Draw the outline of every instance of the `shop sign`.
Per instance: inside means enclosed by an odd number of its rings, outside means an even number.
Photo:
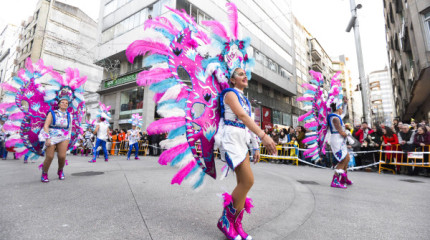
[[[109,88],[117,86],[125,83],[137,81],[136,80],[137,73],[135,73],[130,75],[129,75],[118,78],[113,80],[105,81],[105,88]]]

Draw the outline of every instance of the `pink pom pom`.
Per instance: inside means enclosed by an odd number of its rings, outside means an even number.
[[[229,204],[233,202],[233,199],[231,195],[226,192],[222,194],[224,199],[224,203],[223,204],[224,208],[228,206]]]

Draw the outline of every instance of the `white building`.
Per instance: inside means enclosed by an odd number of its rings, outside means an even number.
[[[8,24],[1,30],[0,37],[0,83],[9,83],[14,75],[14,68],[16,61],[17,52],[16,50],[19,44],[17,40],[19,35],[19,29],[16,25]],[[0,102],[3,101],[3,97],[4,93],[2,88],[0,88]]]
[[[391,126],[392,121],[395,117],[393,91],[392,82],[387,68],[383,70],[375,71],[371,72],[368,76],[369,88],[370,94],[367,96],[370,96],[370,103],[371,115],[372,123],[379,122]]]
[[[184,10],[195,18],[198,24],[203,20],[214,19],[221,21],[227,21],[226,0],[211,1],[181,0],[140,1],[134,0],[101,0],[99,28],[101,45],[98,49],[97,64],[104,68],[102,85],[99,92],[104,103],[112,106],[113,124],[114,128],[128,128],[127,121],[132,113],[142,113],[144,117],[144,128],[156,118],[155,105],[152,99],[153,94],[146,88],[137,86],[135,80],[136,74],[142,70],[142,58],[137,59],[133,65],[128,63],[125,56],[125,48],[135,40],[144,38],[142,25],[149,15],[156,17],[162,15],[168,15],[168,11],[164,6]],[[247,93],[255,108],[256,116],[256,122],[261,122],[262,127],[270,127],[274,124],[291,124],[292,118],[297,116],[291,103],[291,98],[297,94],[296,83],[294,76],[294,50],[291,9],[290,0],[284,1],[252,1],[238,0],[233,2],[237,5],[239,18],[243,35],[252,37],[250,54],[256,59],[256,63]],[[272,17],[277,16],[276,21]]]
[[[15,68],[15,72],[24,66],[26,58],[30,57],[33,62],[43,58],[45,65],[50,65],[58,72],[63,73],[67,67],[78,68],[80,72],[81,76],[87,76],[87,81],[84,87],[87,110],[87,114],[95,114],[98,107],[98,95],[96,92],[100,84],[101,68],[93,64],[95,57],[93,53],[97,46],[97,23],[82,11],[79,8],[53,0],[39,0],[33,15],[26,21],[22,22],[22,29],[19,38],[19,51]]]

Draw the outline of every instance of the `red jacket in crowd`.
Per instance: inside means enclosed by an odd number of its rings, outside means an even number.
[[[359,143],[363,143],[364,139],[364,131],[360,128],[355,134],[355,135],[358,139],[361,142]],[[368,130],[368,136],[375,131],[371,130],[373,129],[368,128],[369,132]]]

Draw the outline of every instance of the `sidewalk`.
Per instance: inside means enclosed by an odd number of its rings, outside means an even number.
[[[56,175],[57,163],[53,162],[49,173],[50,183],[40,183],[39,161],[35,164],[24,164],[20,161],[10,160],[0,161],[1,190],[0,201],[0,239],[147,239],[225,239],[215,225],[221,213],[221,198],[217,196],[224,191],[231,192],[235,184],[235,176],[231,175],[223,181],[208,179],[204,188],[197,193],[185,184],[171,186],[170,181],[177,169],[158,165],[156,157],[143,157],[139,160],[126,161],[126,157],[112,157],[109,162],[104,162],[101,157],[95,164],[88,163],[89,158],[68,155],[69,165],[65,167],[66,181],[60,181]],[[329,187],[332,175],[332,170],[279,164],[260,163],[252,166],[255,174],[255,183],[249,195],[254,201],[254,208],[251,215],[245,214],[244,227],[256,239],[428,239],[430,235],[430,211],[428,205],[430,194],[430,178],[362,172],[352,172],[348,175],[356,184],[347,189],[335,189]],[[217,162],[218,171],[222,163]]]

